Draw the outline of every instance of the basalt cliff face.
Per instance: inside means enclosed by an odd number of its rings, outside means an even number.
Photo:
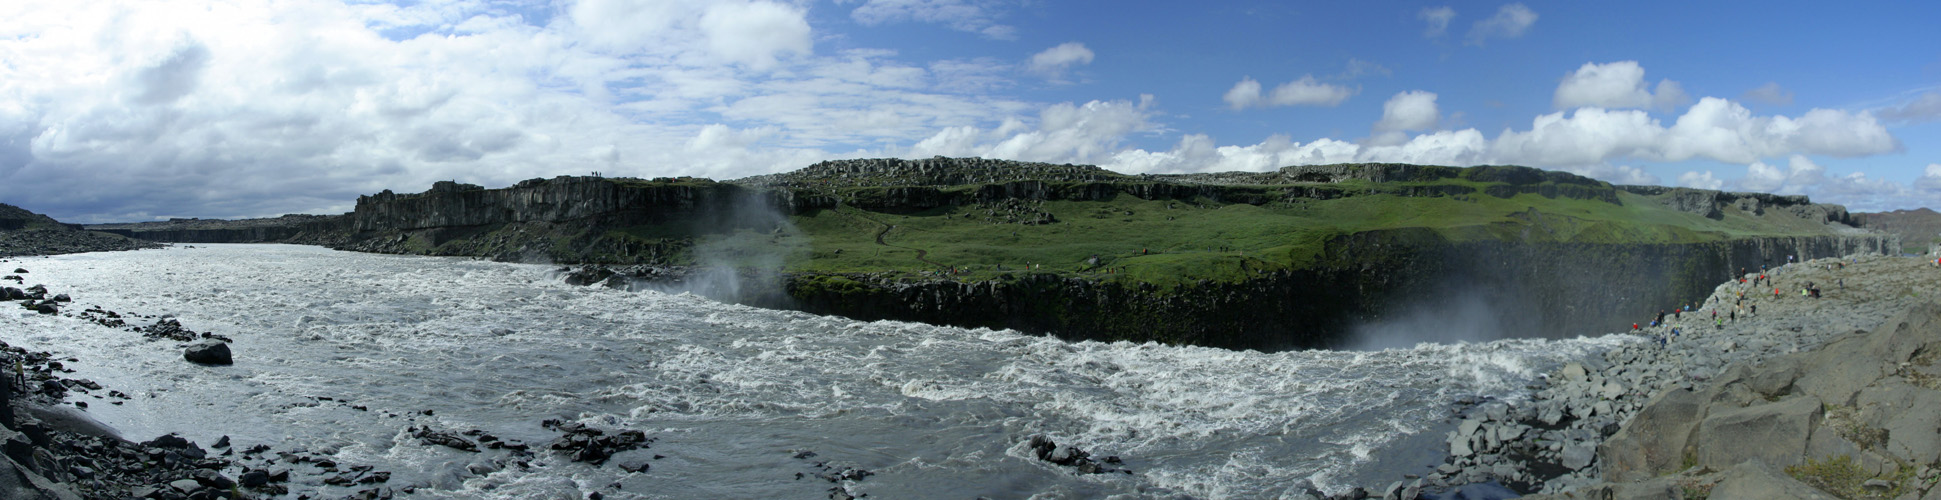
[[[1306,269],[1268,271],[1238,282],[1203,281],[1166,290],[1152,285],[1043,274],[1022,274],[1014,278],[981,281],[913,280],[867,274],[798,274],[785,281],[795,302],[757,303],[867,319],[887,319],[1053,333],[1069,339],[1151,341],[1272,351],[1293,348],[1342,347],[1355,327],[1397,321],[1469,321],[1488,317],[1500,336],[1557,338],[1617,331],[1676,305],[1698,300],[1737,269],[1782,264],[1793,259],[1880,252],[1893,246],[1891,239],[1872,235],[1750,238],[1691,244],[1596,244],[1445,241],[1425,231],[1363,232],[1328,243],[1329,264]]]
[[[381,193],[359,198],[355,211],[341,216],[292,218],[273,224],[231,228],[169,229],[153,222],[120,228],[130,235],[164,241],[282,241],[372,252],[489,257],[505,261],[691,266],[718,252],[779,268],[778,279],[741,285],[728,300],[866,319],[895,319],[974,327],[1010,328],[1071,338],[1168,342],[1265,350],[1340,345],[1355,326],[1455,313],[1480,301],[1503,335],[1570,336],[1609,331],[1702,296],[1736,269],[1859,252],[1892,252],[1900,246],[1893,236],[1856,229],[1846,209],[1795,197],[1657,187],[1615,186],[1574,175],[1522,167],[1447,167],[1383,164],[1286,167],[1275,172],[1129,176],[1089,166],[939,158],[924,160],[850,160],[825,162],[794,172],[723,182],[692,178],[642,180],[575,177],[529,180],[499,190],[443,181],[422,194]],[[816,263],[837,251],[819,251],[818,235],[797,231],[790,221],[832,211],[969,219],[966,207],[1152,200],[1209,206],[1298,207],[1338,200],[1560,200],[1569,211],[1641,212],[1737,224],[1732,234],[1655,229],[1630,233],[1582,214],[1524,211],[1457,228],[1397,224],[1342,231],[1320,242],[1310,257],[1283,265],[1248,260],[1227,276],[1159,283],[1103,273],[1101,265],[1052,272],[979,264],[973,276],[916,252],[915,260],[938,271],[846,270]],[[1068,224],[1044,211],[1006,215],[993,208],[981,224],[1041,224]],[[895,224],[871,230],[878,246]]]

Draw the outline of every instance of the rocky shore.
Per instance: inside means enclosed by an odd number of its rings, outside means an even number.
[[[1758,282],[1758,271],[1719,286],[1689,311],[1668,303],[1663,323],[1649,327],[1655,318],[1640,318],[1635,340],[1586,360],[1566,364],[1532,385],[1527,400],[1477,402],[1456,416],[1457,429],[1445,435],[1450,457],[1434,470],[1378,489],[1366,488],[1332,498],[1454,498],[1456,485],[1470,485],[1467,498],[1511,498],[1521,491],[1529,498],[1820,498],[1941,499],[1941,382],[1941,282],[1941,270],[1930,261],[1900,257],[1862,256],[1813,260],[1765,271],[1771,282]],[[1820,299],[1801,291],[1819,287]]]

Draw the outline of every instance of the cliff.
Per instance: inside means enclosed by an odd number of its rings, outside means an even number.
[[[723,182],[692,178],[630,179],[567,177],[528,180],[500,189],[442,181],[424,193],[367,195],[345,216],[278,219],[276,224],[203,229],[152,224],[129,234],[180,241],[286,241],[371,252],[481,256],[510,261],[737,268],[772,279],[736,283],[726,300],[855,317],[1009,328],[1080,338],[1142,340],[1267,349],[1337,345],[1357,325],[1466,307],[1452,299],[1482,297],[1504,336],[1556,336],[1605,331],[1702,294],[1703,286],[1740,267],[1898,247],[1888,236],[1854,228],[1845,209],[1800,197],[1612,185],[1571,174],[1515,166],[1453,167],[1388,164],[1294,166],[1272,172],[1128,176],[1095,167],[963,158],[834,160],[791,172]],[[654,270],[656,280],[680,274]]]
[[[257,243],[282,241],[297,237],[307,228],[330,225],[337,216],[291,214],[276,218],[229,220],[178,218],[165,221],[136,223],[96,224],[84,226],[89,230],[147,240],[183,243]]]
[[[43,255],[103,251],[130,250],[160,246],[149,241],[135,240],[123,236],[84,230],[81,226],[61,223],[50,217],[7,204],[0,204],[0,258],[27,255]]]
[[[1854,213],[1855,222],[1858,226],[1899,236],[1906,246],[1903,251],[1907,253],[1932,253],[1937,245],[1941,245],[1941,214],[1927,208],[1911,210],[1899,210],[1875,213]]]

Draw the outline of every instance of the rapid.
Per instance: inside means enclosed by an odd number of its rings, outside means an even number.
[[[416,485],[416,498],[582,498],[594,491],[608,498],[825,498],[833,487],[879,498],[1276,497],[1310,484],[1327,491],[1387,483],[1440,462],[1452,412],[1463,400],[1528,398],[1526,385],[1553,366],[1625,343],[1624,336],[1433,343],[1375,351],[1258,352],[1151,344],[1075,342],[1011,332],[886,321],[870,322],[726,304],[695,295],[564,285],[555,266],[355,253],[292,245],[198,245],[146,251],[77,254],[9,261],[32,271],[27,280],[75,297],[74,310],[93,305],[125,314],[172,315],[188,328],[234,338],[235,365],[210,367],[185,363],[178,345],[74,318],[10,311],[0,315],[0,340],[74,359],[75,375],[134,396],[122,406],[91,400],[88,413],[135,441],[173,432],[206,446],[225,435],[239,445],[295,449],[393,472],[392,486]],[[574,420],[599,429],[639,429],[656,440],[630,458],[652,464],[643,473],[573,462],[541,446],[559,434],[541,427],[544,419]],[[421,444],[406,429],[424,425],[453,430],[476,429],[534,444],[539,456],[524,467],[505,463],[503,451],[472,453]],[[1034,434],[1120,460],[1126,472],[1088,474],[1036,459],[1027,444]],[[298,482],[290,490],[342,497],[355,489]],[[870,471],[866,477],[817,478],[850,467]]]

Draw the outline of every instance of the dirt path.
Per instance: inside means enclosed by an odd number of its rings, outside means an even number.
[[[910,250],[916,252],[916,258],[918,261],[942,268],[950,269],[950,267],[927,259],[927,251],[922,249],[889,244],[884,241],[886,235],[898,226],[885,223],[866,217],[861,217],[865,219],[878,224],[884,226],[875,236],[875,243],[882,246]]]

